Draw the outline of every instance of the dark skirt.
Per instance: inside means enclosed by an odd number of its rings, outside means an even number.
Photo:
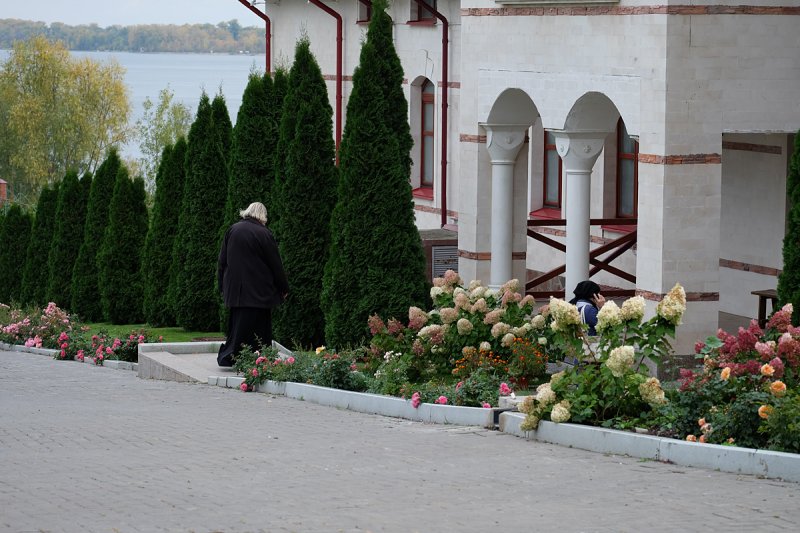
[[[230,309],[228,324],[228,335],[226,341],[219,349],[217,360],[219,366],[228,367],[233,366],[235,359],[241,350],[243,345],[247,345],[256,351],[263,345],[268,346],[272,344],[271,309],[235,307]]]

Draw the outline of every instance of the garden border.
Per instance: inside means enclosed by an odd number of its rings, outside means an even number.
[[[13,351],[47,356],[54,359],[60,350],[42,348],[28,347],[20,345],[16,345],[0,342],[0,349],[8,351]],[[138,363],[116,360],[104,360],[102,365],[95,365],[113,369],[138,371]],[[86,356],[83,361],[75,360],[75,362],[84,363],[93,363],[91,356]]]
[[[524,431],[519,428],[527,415],[520,413],[505,412],[500,414],[499,430],[522,438],[602,453],[622,455],[671,463],[684,466],[699,467],[731,473],[753,475],[800,483],[800,455],[796,454],[731,446],[700,443],[591,426],[566,423],[557,424],[549,421],[540,421],[536,431]]]

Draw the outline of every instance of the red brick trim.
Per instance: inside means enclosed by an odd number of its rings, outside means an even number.
[[[734,6],[712,5],[654,5],[650,6],[585,6],[543,7],[465,8],[461,9],[461,17],[518,16],[628,16],[653,15],[777,15],[796,16],[800,15],[800,7],[792,6],[765,6],[743,5]]]
[[[719,301],[719,292],[709,292],[705,293],[701,292],[686,292],[686,298],[687,302],[715,301]],[[665,294],[656,293],[640,289],[636,289],[636,296],[642,296],[645,300],[655,301],[659,301],[664,298]]]
[[[487,142],[487,135],[475,135],[465,134],[461,133],[459,138],[460,142],[485,143]]]
[[[465,250],[459,249],[458,252],[458,256],[463,258],[481,261],[491,260],[491,252],[473,252]]]
[[[751,272],[764,275],[778,277],[782,271],[780,269],[759,265],[719,258],[719,266],[725,268],[748,272]]]
[[[782,146],[766,145],[749,143],[726,141],[722,141],[722,149],[755,152],[779,155],[782,154]]]
[[[467,259],[478,260],[491,260],[491,252],[472,252],[464,250],[459,249],[458,252],[459,257],[463,257]],[[527,256],[526,252],[512,252],[512,260],[526,260]]]
[[[424,212],[428,213],[441,214],[441,208],[434,207],[430,206],[414,204],[414,208],[415,210]],[[447,214],[449,217],[456,218],[460,215],[457,211],[447,210]]]
[[[447,85],[449,88],[456,89],[460,89],[461,85],[460,82],[454,81],[449,81]],[[440,89],[443,85],[443,84],[440,80],[437,84]]]
[[[672,165],[695,164],[721,164],[721,155],[713,153],[711,154],[695,154],[673,155],[665,155],[647,154],[639,152],[638,161],[647,164]]]

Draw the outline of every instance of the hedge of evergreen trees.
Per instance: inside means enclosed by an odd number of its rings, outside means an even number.
[[[186,329],[198,331],[212,331],[218,329],[220,298],[215,286],[218,251],[217,245],[219,229],[222,224],[228,184],[226,158],[220,143],[224,137],[215,131],[214,111],[206,93],[202,94],[195,121],[190,128],[185,164],[186,175],[178,231],[173,257],[171,286],[169,291],[178,325]],[[220,118],[219,104],[215,104],[218,110],[216,114]]]
[[[162,154],[156,179],[156,187],[152,219],[146,239],[142,262],[144,286],[144,312],[147,323],[157,327],[175,325],[175,317],[168,298],[170,268],[181,203],[176,202],[175,198],[182,198],[185,178],[184,164],[186,155],[186,139],[180,136],[174,146],[166,146]]]
[[[99,288],[104,318],[114,324],[131,324],[143,322],[143,287],[141,267],[141,256],[148,225],[148,218],[144,182],[142,178],[137,178],[131,181],[127,168],[122,165],[117,173],[109,209],[109,220],[97,258],[98,268]]]
[[[778,279],[777,292],[781,304],[792,303],[794,308],[793,321],[795,325],[800,324],[800,131],[795,135],[794,149],[787,178],[787,193],[791,204],[787,216],[787,226],[783,244],[783,269]]]
[[[102,320],[104,315],[99,295],[98,276],[98,255],[109,220],[110,206],[117,176],[122,165],[117,149],[112,148],[106,158],[97,170],[90,189],[82,242],[72,274],[71,305],[70,310],[86,321],[95,322]]]
[[[359,65],[353,74],[353,88],[348,103],[346,125],[341,147],[340,166],[341,175],[336,206],[331,221],[332,244],[325,270],[322,298],[326,321],[325,335],[328,345],[340,347],[361,342],[366,335],[367,318],[375,312],[383,317],[406,318],[409,306],[424,306],[428,297],[424,253],[418,231],[415,225],[410,183],[409,150],[411,146],[406,103],[402,90],[403,73],[391,37],[391,21],[387,13],[385,0],[375,0],[366,40],[362,47]]]
[[[410,183],[411,143],[401,65],[394,49],[386,0],[376,0],[349,101],[338,170],[335,166],[332,115],[326,84],[306,38],[298,42],[291,72],[251,76],[234,130],[222,94],[212,100],[203,92],[188,138],[164,150],[158,171],[152,217],[149,226],[143,181],[131,179],[115,151],[111,151],[94,178],[68,173],[56,191],[41,195],[34,230],[21,255],[27,256],[20,294],[39,306],[50,300],[90,320],[104,319],[116,323],[135,323],[145,319],[153,326],[178,325],[193,331],[214,331],[220,324],[220,300],[215,284],[220,235],[253,200],[267,204],[271,226],[276,233],[290,283],[290,300],[275,312],[274,330],[280,341],[291,344],[342,347],[359,343],[365,336],[368,315],[404,318],[410,305],[424,306],[428,296],[423,249],[415,223]],[[3,217],[1,235],[23,233],[13,229],[17,215]]]
[[[7,211],[4,222],[0,231],[0,241],[1,245],[0,254],[0,302],[8,304],[12,302],[19,302],[22,278],[19,274],[24,266],[23,261],[26,256],[31,234],[32,222],[30,214],[14,203]]]
[[[88,173],[79,180],[76,172],[68,170],[59,188],[59,194],[53,238],[48,255],[48,278],[46,294],[46,299],[55,303],[60,307],[68,309],[71,303],[72,272],[83,240],[83,236],[89,192],[91,186],[92,176]]]
[[[329,224],[338,182],[333,135],[332,109],[329,102],[326,84],[320,68],[310,49],[309,41],[303,38],[296,46],[295,59],[289,75],[289,89],[284,102],[278,152],[283,159],[276,162],[277,170],[272,190],[273,212],[278,215],[274,228],[285,270],[289,273],[289,298],[273,313],[273,334],[278,341],[286,345],[319,346],[324,342],[324,318],[320,302],[324,266],[327,259],[330,240]]]
[[[47,187],[41,191],[37,204],[32,232],[25,259],[20,296],[20,303],[37,305],[45,302],[48,277],[47,259],[53,238],[56,221],[56,212],[58,204],[58,182],[51,187]]]

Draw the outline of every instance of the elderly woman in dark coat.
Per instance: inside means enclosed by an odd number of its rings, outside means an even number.
[[[255,348],[261,344],[268,345],[272,342],[271,310],[284,301],[288,294],[288,284],[275,238],[266,226],[267,210],[263,204],[256,202],[240,213],[242,220],[235,223],[227,230],[221,248],[218,261],[218,285],[222,293],[225,305],[230,309],[227,340],[220,348],[217,359],[220,366],[231,367],[243,344]]]

